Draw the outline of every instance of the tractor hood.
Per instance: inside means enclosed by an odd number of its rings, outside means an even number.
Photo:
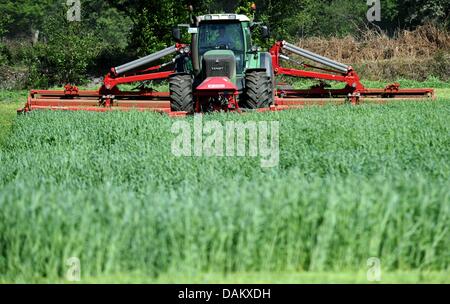
[[[212,50],[206,52],[203,56],[202,62],[203,68],[205,74],[205,78],[210,77],[220,77],[222,76],[227,77],[233,81],[235,80],[236,76],[236,60],[234,52],[230,50]]]

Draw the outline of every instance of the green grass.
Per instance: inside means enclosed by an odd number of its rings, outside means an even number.
[[[273,113],[237,115],[214,114],[205,116],[204,120],[280,120],[280,165],[275,169],[262,169],[256,158],[177,158],[170,153],[172,136],[170,129],[174,119],[154,113],[90,113],[38,112],[16,118],[11,132],[0,151],[0,282],[64,282],[67,257],[80,257],[83,282],[196,282],[200,283],[265,282],[307,283],[366,282],[367,258],[375,256],[382,260],[383,282],[449,282],[450,153],[450,99],[440,97],[436,102],[311,108]],[[16,103],[0,102],[3,113],[11,113]],[[24,94],[2,92],[10,101]]]
[[[440,284],[449,282],[449,272],[428,272],[410,271],[408,272],[382,272],[380,281],[368,281],[366,272],[358,272],[354,273],[346,272],[311,272],[279,273],[275,272],[241,273],[223,274],[211,273],[185,274],[177,272],[171,273],[167,273],[155,278],[148,275],[127,273],[112,275],[104,275],[92,277],[81,276],[80,283],[87,284],[197,284],[381,284],[406,284],[417,283]],[[14,283],[54,283],[69,284],[74,283],[63,278],[57,279],[50,279],[36,278],[31,280],[27,278],[16,277]],[[8,282],[12,281],[3,281],[3,283]]]
[[[9,133],[11,129],[13,120],[16,115],[16,110],[26,102],[26,97],[27,93],[24,91],[12,91],[0,90],[0,146]]]

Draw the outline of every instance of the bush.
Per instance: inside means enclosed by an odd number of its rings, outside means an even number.
[[[450,54],[448,51],[440,50],[434,55],[433,59],[433,63],[432,65],[433,71],[433,75],[445,81],[450,81]]]
[[[322,55],[353,66],[363,79],[382,80],[388,80],[392,81],[401,78],[417,80],[424,80],[431,76],[435,76],[442,80],[448,80],[450,76],[449,66],[450,33],[444,29],[430,24],[418,27],[415,31],[400,31],[390,38],[386,33],[372,30],[361,32],[358,37],[348,35],[342,38],[334,37],[314,37],[298,40],[299,46]]]
[[[0,43],[0,66],[2,66],[8,63],[9,61],[9,53],[7,48],[5,44],[1,42]]]
[[[44,42],[38,42],[34,47],[27,49],[25,57],[25,61],[30,68],[30,73],[29,84],[43,86],[60,85],[68,83],[82,83],[87,77],[87,69],[89,65],[93,63],[101,51],[102,45],[98,41],[93,32],[85,28],[82,23],[66,21],[62,16],[49,19],[44,26],[43,37],[44,35]]]
[[[22,67],[18,67],[7,65],[0,65],[0,89],[24,89],[23,84],[26,83],[29,76],[29,72],[27,68]]]
[[[9,20],[8,16],[2,16],[0,19],[0,66],[4,65],[7,63],[8,59],[8,54],[7,49],[5,45],[2,40],[3,40],[3,38],[7,32],[6,27],[7,21]]]

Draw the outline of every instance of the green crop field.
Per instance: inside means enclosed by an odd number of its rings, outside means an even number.
[[[280,121],[280,164],[273,168],[261,168],[259,159],[252,157],[176,157],[171,152],[173,118],[154,113],[92,113],[36,112],[16,117],[17,100],[25,100],[26,92],[0,92],[0,282],[65,282],[67,258],[78,257],[81,262],[82,282],[261,282],[270,283],[366,282],[367,258],[376,257],[381,260],[382,282],[450,282],[450,91],[448,87],[439,88],[437,101],[427,102],[403,102],[381,105],[311,107],[300,110],[244,115],[211,114],[203,117],[204,121]],[[193,117],[184,119],[192,124]]]

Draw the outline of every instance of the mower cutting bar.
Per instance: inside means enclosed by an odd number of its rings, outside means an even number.
[[[170,104],[168,101],[160,100],[121,100],[115,102],[109,106],[102,104],[95,100],[72,100],[68,101],[56,100],[49,100],[43,99],[35,100],[31,99],[23,109],[19,109],[18,112],[21,113],[36,110],[59,110],[82,111],[88,111],[103,112],[113,110],[128,110],[147,111],[166,112],[170,112]]]
[[[391,90],[387,89],[366,89],[361,92],[361,95],[367,97],[375,96],[377,97],[400,98],[416,98],[421,96],[428,98],[434,98],[434,91],[432,88],[414,89],[405,89]]]
[[[169,110],[171,108],[150,108],[124,107],[117,106],[113,107],[91,107],[75,106],[71,106],[34,106],[31,110],[39,110],[62,111],[76,111],[99,112],[122,111],[131,111],[133,110],[141,112],[148,111],[163,113],[167,113],[172,116],[178,116]],[[30,110],[26,109],[19,112],[21,113],[26,112]]]
[[[286,107],[283,109],[292,108],[302,108],[306,106],[313,106],[334,105],[338,105],[349,104],[348,99],[344,98],[319,98],[315,97],[285,98],[276,97],[275,100],[276,107]],[[415,99],[404,97],[389,98],[375,97],[362,97],[358,99],[357,103],[349,103],[352,104],[362,104],[366,103],[371,104],[382,104],[392,102],[393,100],[406,102],[407,101],[413,102],[422,101],[426,102],[428,100],[425,98]]]
[[[346,65],[333,60],[323,56],[317,54],[298,47],[285,41],[283,41],[282,45],[284,49],[285,49],[293,53],[324,65],[335,69],[343,73],[347,73],[350,67]]]
[[[387,89],[364,89],[359,92],[359,96],[362,98],[393,98],[397,99],[402,98],[434,98],[434,90],[430,88],[425,88],[423,89],[399,89],[396,91],[391,91]],[[291,90],[281,89],[277,91],[277,95],[282,98],[284,97],[288,99],[290,98],[303,97],[307,98],[310,97],[330,97],[335,96],[348,97],[349,92],[347,88],[341,89],[325,89],[318,87],[320,88],[302,89],[293,89]]]
[[[34,106],[100,106],[102,103],[95,99],[71,99],[67,100],[61,99],[30,99],[31,105]],[[135,107],[152,108],[150,107],[161,108],[169,108],[170,106],[169,101],[161,100],[149,100],[129,99],[124,100],[115,100],[112,105],[113,106]]]
[[[103,96],[97,91],[89,90],[83,91],[84,90],[77,91],[77,93],[72,95],[68,95],[65,91],[59,90],[32,90],[30,93],[30,97],[34,100],[52,99],[63,100],[69,100],[76,101],[81,99],[79,98],[91,98],[97,100]],[[170,96],[169,92],[145,91],[134,92],[132,91],[118,91],[114,93],[114,97],[120,99],[131,99],[135,98],[140,99],[140,98],[145,99],[151,98],[164,99],[168,100]]]
[[[143,90],[138,92],[123,91],[116,91],[114,95],[104,95],[97,91],[84,91],[72,88],[72,91],[64,90],[57,91],[55,90],[31,90],[27,103],[23,109],[18,110],[18,112],[26,112],[34,110],[46,109],[50,110],[91,111],[103,112],[111,110],[128,110],[135,109],[139,111],[147,111],[170,112],[169,92],[163,92],[147,91]]]
[[[176,44],[172,46],[157,52],[149,55],[130,62],[119,66],[114,68],[115,74],[119,75],[124,73],[138,68],[148,64],[168,55],[175,53],[177,50]]]

